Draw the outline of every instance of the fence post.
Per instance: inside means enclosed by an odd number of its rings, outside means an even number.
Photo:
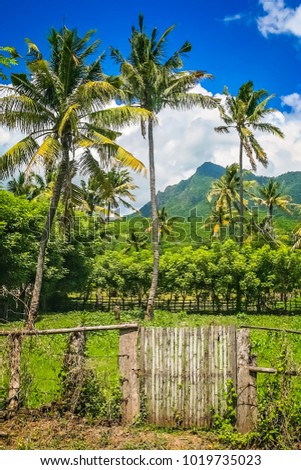
[[[244,434],[251,431],[255,428],[257,420],[257,401],[256,378],[256,373],[250,372],[250,366],[255,366],[255,361],[250,356],[250,350],[249,329],[241,329],[237,331],[237,412],[236,417],[237,425],[237,429],[240,433]]]
[[[12,411],[16,411],[19,407],[20,392],[21,384],[21,373],[20,375],[21,361],[22,339],[21,334],[11,334],[10,337],[10,365],[9,363],[10,371],[10,377],[8,397],[8,410]]]
[[[78,404],[84,381],[86,376],[85,361],[85,340],[86,342],[85,332],[74,332],[70,334],[67,349],[65,353],[63,366],[64,374],[63,386],[64,394],[64,400],[67,402],[71,412],[74,413]]]
[[[119,347],[119,369],[121,378],[122,398],[122,424],[133,424],[138,416],[140,411],[140,392],[138,372],[138,332],[136,328],[135,330],[120,330]]]

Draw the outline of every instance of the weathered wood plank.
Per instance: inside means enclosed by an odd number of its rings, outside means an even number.
[[[211,423],[211,411],[213,407],[217,413],[222,413],[225,409],[225,393],[227,381],[230,377],[236,383],[236,361],[235,328],[216,326],[192,328],[146,328],[141,337],[141,350],[144,355],[141,368],[143,375],[144,390],[146,397],[149,422],[159,425],[182,427],[208,427]],[[145,346],[149,338],[148,347]]]
[[[239,432],[243,434],[249,432],[254,429],[257,419],[257,404],[256,381],[256,375],[249,370],[250,365],[256,365],[251,363],[250,354],[249,329],[242,329],[237,332],[237,413],[237,428]]]
[[[21,364],[22,338],[20,334],[12,334],[9,339],[10,339],[10,361],[9,365],[10,371],[10,376],[8,396],[8,407],[7,407],[9,411],[15,411],[19,408],[20,402],[21,376],[21,371],[20,373]]]
[[[138,334],[137,330],[123,330],[120,332],[119,345],[119,369],[121,378],[122,398],[122,424],[133,424],[139,415],[140,409],[140,390],[138,374],[139,365],[138,364]]]
[[[24,329],[20,330],[0,331],[0,336],[9,336],[15,334],[15,335],[30,336],[48,335],[55,334],[68,334],[74,332],[96,331],[105,330],[138,330],[139,326],[140,325],[132,323],[134,324],[107,325],[88,326],[65,328],[52,329],[38,330],[26,330]]]

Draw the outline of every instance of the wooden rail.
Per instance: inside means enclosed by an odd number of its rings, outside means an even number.
[[[295,330],[279,328],[274,328],[257,326],[243,325],[241,325],[240,328],[253,329],[271,331],[282,332],[286,333],[301,334],[301,331],[299,330]]]
[[[251,366],[250,365],[249,370],[250,372],[259,373],[270,373],[274,374],[274,373],[278,374],[282,374],[296,376],[300,376],[301,374],[300,372],[294,370],[290,371],[280,371],[274,368],[268,368]]]
[[[112,325],[90,326],[77,327],[65,328],[54,329],[36,330],[25,330],[27,329],[20,330],[0,331],[0,336],[11,336],[15,335],[26,336],[36,336],[40,335],[61,334],[77,332],[93,331],[108,330],[138,330],[139,325],[135,323],[130,323],[128,324]]]

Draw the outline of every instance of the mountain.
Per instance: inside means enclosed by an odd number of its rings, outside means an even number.
[[[213,181],[220,178],[225,172],[225,168],[210,162],[206,162],[198,168],[194,174],[189,178],[181,181],[178,184],[167,186],[165,190],[157,192],[158,206],[160,210],[164,206],[169,216],[174,216],[189,217],[193,208],[200,215],[207,215],[210,211],[210,207],[207,199],[207,195]],[[286,173],[274,178],[281,183],[283,193],[291,196],[295,203],[301,204],[301,171]],[[269,177],[263,176],[258,176],[252,173],[249,173],[244,177],[249,180],[256,180],[260,185],[268,183]],[[150,203],[146,203],[140,210],[142,216],[146,217],[150,217],[151,213]]]

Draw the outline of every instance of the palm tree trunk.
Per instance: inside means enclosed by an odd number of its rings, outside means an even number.
[[[149,160],[150,184],[151,212],[152,220],[152,237],[153,259],[153,267],[151,287],[149,293],[149,294],[145,316],[145,320],[150,320],[153,314],[154,302],[157,289],[159,269],[159,230],[158,215],[156,194],[155,175],[154,150],[153,127],[153,122],[151,118],[149,118],[148,125]]]
[[[36,274],[34,288],[27,320],[26,325],[28,329],[33,329],[39,306],[40,296],[42,284],[44,265],[45,255],[50,235],[50,233],[53,221],[58,205],[64,180],[68,167],[69,152],[67,147],[63,149],[63,156],[59,170],[53,193],[47,218],[43,230],[40,242],[40,246],[37,264]]]
[[[110,220],[110,214],[111,206],[110,202],[108,202],[107,209],[107,224],[109,224]]]
[[[273,204],[269,204],[268,209],[267,215],[268,221],[268,225],[270,236],[274,242],[275,236],[273,229]]]
[[[243,223],[244,223],[244,211],[243,190],[243,148],[242,137],[240,137],[240,141],[239,162],[239,196],[240,200],[239,211],[239,245],[241,246],[243,245],[244,229]]]
[[[233,236],[234,232],[234,225],[232,209],[232,203],[230,199],[228,199],[229,219],[230,218],[229,228],[230,232],[229,233],[229,237]]]

